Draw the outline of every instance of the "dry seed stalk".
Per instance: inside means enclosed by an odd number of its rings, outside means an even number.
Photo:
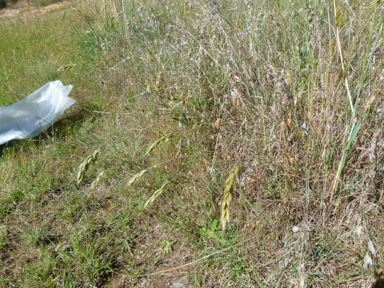
[[[148,154],[155,148],[160,144],[165,141],[166,141],[174,136],[174,133],[170,133],[162,137],[157,140],[152,144],[151,145],[147,150],[145,154],[146,155]]]
[[[224,192],[224,195],[221,206],[222,206],[221,217],[222,231],[225,231],[226,227],[229,222],[229,209],[231,201],[232,201],[233,187],[235,180],[235,178],[238,173],[238,168],[236,165],[232,170],[230,175],[229,176],[226,180],[225,184],[226,184]]]

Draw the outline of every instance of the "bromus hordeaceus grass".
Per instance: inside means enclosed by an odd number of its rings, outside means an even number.
[[[154,193],[151,197],[151,198],[148,199],[144,205],[144,209],[145,208],[150,204],[153,203],[156,198],[163,192],[165,187],[170,183],[169,181],[165,181],[161,187],[157,190]]]
[[[232,168],[231,172],[225,183],[226,185],[225,187],[223,199],[221,205],[221,217],[222,231],[225,231],[226,227],[229,222],[229,207],[232,200],[233,188],[235,180],[235,178],[238,173],[238,167],[236,166]]]
[[[168,134],[158,139],[153,143],[149,146],[144,156],[147,155],[152,152],[153,148],[154,149],[163,142],[166,141],[167,141],[175,135],[174,133],[168,133]]]
[[[95,150],[93,154],[86,157],[86,158],[80,165],[78,169],[79,170],[77,176],[77,185],[81,185],[80,184],[85,178],[85,174],[91,164],[94,164],[96,160],[99,153],[99,150]],[[100,175],[99,175],[100,177],[102,176]]]

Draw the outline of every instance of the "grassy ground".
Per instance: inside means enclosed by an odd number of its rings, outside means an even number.
[[[9,105],[49,81],[59,79],[76,87],[70,95],[78,101],[52,129],[33,139],[12,142],[1,147],[0,174],[0,283],[5,287],[167,287],[185,275],[190,287],[381,287],[383,234],[383,134],[382,130],[383,44],[382,3],[376,1],[324,2],[286,1],[105,1],[89,0],[65,5],[79,8],[52,12],[30,20],[1,20],[0,33],[5,36],[0,43],[1,105]]]

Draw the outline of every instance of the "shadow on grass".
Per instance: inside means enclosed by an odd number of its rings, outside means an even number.
[[[370,287],[373,288],[384,288],[384,279],[379,279]]]

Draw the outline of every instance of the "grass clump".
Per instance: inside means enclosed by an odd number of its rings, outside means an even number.
[[[89,0],[84,6],[93,7],[97,20],[92,24],[95,43],[103,48],[103,76],[109,84],[125,92],[119,100],[131,110],[142,110],[142,120],[150,143],[162,142],[164,135],[176,134],[171,141],[164,143],[153,156],[143,155],[150,163],[138,171],[145,171],[151,164],[157,167],[136,183],[173,179],[166,189],[172,190],[172,197],[163,192],[150,208],[157,217],[177,229],[198,248],[205,247],[219,247],[236,235],[245,240],[256,232],[258,245],[272,254],[241,254],[240,261],[233,262],[232,253],[216,256],[230,265],[219,268],[212,263],[220,272],[221,277],[197,275],[198,283],[223,283],[223,275],[233,284],[285,286],[292,282],[310,285],[324,281],[332,286],[340,281],[315,264],[320,259],[313,251],[327,242],[332,248],[323,263],[331,271],[336,268],[333,263],[349,257],[357,259],[342,243],[356,241],[345,236],[358,226],[356,219],[370,218],[370,225],[365,221],[364,229],[377,229],[381,222],[371,223],[380,216],[382,180],[377,169],[382,166],[381,143],[381,105],[380,38],[382,34],[380,10],[381,4],[374,2],[365,4],[364,9],[357,3],[327,5],[318,1],[310,5],[303,1],[293,4],[287,1],[252,3],[248,1],[140,2],[111,1],[105,7]],[[206,231],[209,226],[196,229],[198,223],[212,223],[230,210],[232,217],[224,238],[210,238],[195,231]],[[219,208],[228,167],[239,166],[239,172],[230,186],[233,193],[224,196],[222,213]],[[369,279],[369,270],[361,270],[359,279]],[[326,229],[332,232],[326,241],[322,235]],[[254,246],[248,244],[243,248],[253,252]],[[282,257],[272,256],[277,248]],[[292,233],[292,227],[299,227],[299,232]],[[381,232],[377,231],[374,237],[380,238]],[[261,258],[259,264],[251,264]],[[223,221],[222,230],[228,221]]]
[[[2,253],[2,278],[13,285],[25,283],[30,286],[164,287],[186,275],[190,286],[296,287],[372,286],[380,278],[383,198],[382,70],[382,4],[377,1],[340,3],[272,1],[99,1],[87,0],[78,4],[87,25],[77,28],[80,58],[55,64],[55,68],[70,67],[63,76],[79,84],[77,98],[83,97],[84,115],[65,126],[67,138],[54,133],[42,137],[38,143],[19,142],[3,149],[0,178],[2,182],[0,212],[4,225],[0,230],[0,245]],[[54,76],[48,72],[42,82]],[[29,72],[20,66],[20,74]],[[17,82],[6,82],[16,88]]]

